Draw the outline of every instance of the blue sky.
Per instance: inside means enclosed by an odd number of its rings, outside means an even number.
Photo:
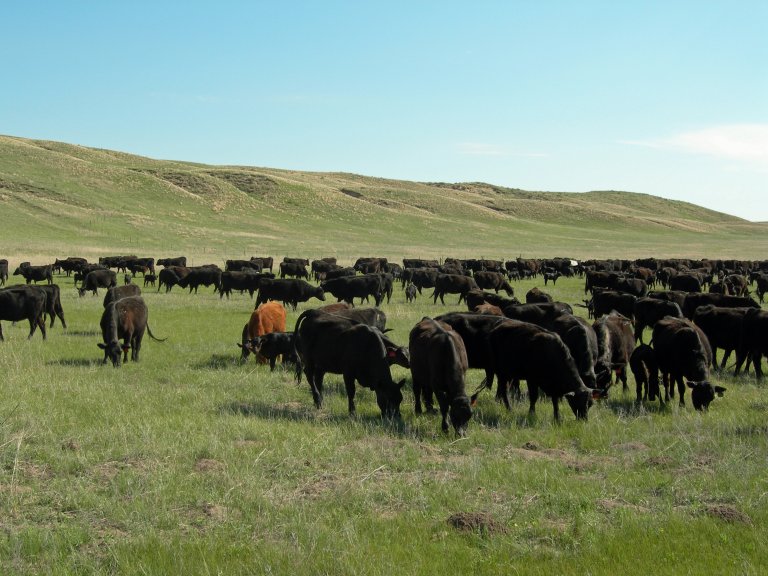
[[[688,201],[751,220],[768,220],[768,1],[749,1],[448,1],[174,2],[170,1],[92,2],[6,2],[0,44],[3,66],[0,111],[0,133],[120,150],[157,158],[318,171],[339,171],[420,181],[482,181],[522,189],[578,192],[609,189],[639,192]]]

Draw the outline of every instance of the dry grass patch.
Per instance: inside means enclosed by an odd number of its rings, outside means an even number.
[[[448,524],[457,530],[464,532],[472,532],[479,533],[483,535],[502,535],[508,533],[509,529],[502,523],[488,513],[482,512],[460,512],[451,515],[447,520]]]
[[[703,513],[707,515],[732,524],[745,524],[752,525],[752,520],[748,515],[732,506],[725,504],[709,504],[704,507]]]

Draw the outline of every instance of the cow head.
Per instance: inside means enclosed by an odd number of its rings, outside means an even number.
[[[456,397],[451,403],[450,408],[450,420],[458,437],[465,437],[467,424],[472,417],[472,413],[469,398],[465,396]]]
[[[594,398],[602,398],[608,395],[605,390],[588,388],[583,386],[577,390],[566,393],[565,397],[577,419],[587,420],[589,408],[593,405]]]
[[[114,367],[120,367],[123,353],[127,354],[127,350],[131,348],[121,346],[119,342],[113,339],[109,344],[99,343],[97,345],[100,349],[104,350],[104,358],[103,363],[106,363],[108,359],[111,360]]]
[[[403,399],[402,390],[405,383],[405,378],[396,383],[390,380],[390,384],[376,388],[376,395],[377,403],[382,413],[383,418],[390,419],[400,420],[401,416],[400,411],[400,405]]]
[[[406,347],[402,347],[394,345],[385,345],[387,357],[387,361],[390,366],[396,364],[406,368],[410,368],[410,358],[409,349]]]
[[[688,381],[687,384],[691,391],[692,402],[696,410],[708,410],[709,404],[714,400],[716,396],[722,397],[727,389],[721,386],[713,386],[709,381],[695,382]]]

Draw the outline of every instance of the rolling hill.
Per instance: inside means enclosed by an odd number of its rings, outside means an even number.
[[[768,251],[768,223],[753,223],[688,203],[663,199],[645,194],[611,191],[580,193],[537,192],[506,188],[484,183],[420,183],[340,173],[307,172],[243,166],[224,166],[162,160],[62,143],[0,135],[0,203],[6,216],[3,226],[2,257],[38,261],[74,255],[92,258],[109,253],[137,253],[159,257],[187,253],[195,264],[260,254],[305,256],[311,258],[333,255],[346,260],[362,255],[399,257],[477,257],[500,258],[566,255],[574,258],[660,256],[764,258]]]

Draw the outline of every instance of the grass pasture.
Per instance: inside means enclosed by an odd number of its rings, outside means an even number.
[[[244,294],[223,301],[208,288],[193,296],[176,288],[169,294],[145,291],[153,333],[169,339],[161,344],[145,338],[141,361],[116,369],[101,364],[99,325],[102,296],[78,298],[69,279],[59,276],[68,330],[57,323],[44,343],[38,333],[28,342],[26,324],[2,323],[6,340],[0,347],[0,524],[0,573],[5,574],[553,574],[764,574],[768,568],[768,398],[753,377],[714,376],[729,391],[704,414],[672,404],[635,406],[634,391],[613,390],[609,399],[592,407],[588,423],[577,422],[565,403],[562,425],[554,424],[550,402],[539,402],[535,419],[527,416],[527,403],[515,404],[509,413],[484,392],[464,440],[440,433],[438,416],[414,417],[411,389],[405,390],[402,424],[382,423],[372,392],[358,388],[358,416],[349,418],[342,379],[328,374],[324,409],[314,410],[306,381],[297,386],[290,371],[237,361],[239,335],[254,303]],[[405,344],[409,330],[420,318],[456,309],[454,295],[435,305],[424,295],[408,306],[398,286],[391,304],[383,304],[395,341]],[[559,299],[574,304],[583,298],[582,280],[562,279],[545,289]],[[516,293],[522,294],[540,281],[516,282]],[[467,389],[474,390],[482,375],[470,370]],[[288,314],[290,325],[307,304]],[[408,372],[394,367],[396,379]]]

